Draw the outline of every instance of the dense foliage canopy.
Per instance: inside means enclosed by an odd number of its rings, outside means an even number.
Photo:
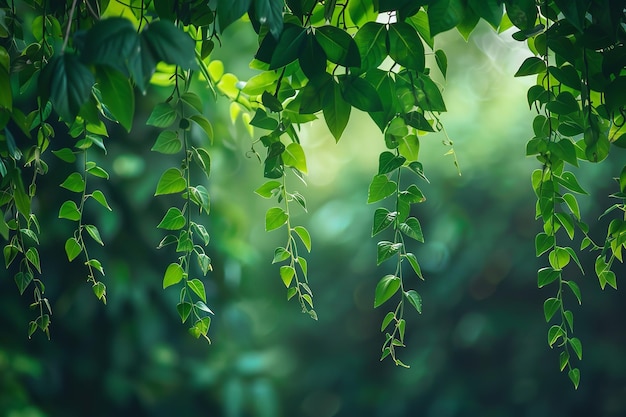
[[[388,236],[377,243],[375,264],[394,263],[392,270],[380,278],[372,298],[373,306],[387,311],[382,320],[382,357],[404,366],[397,350],[405,344],[406,309],[422,312],[422,298],[413,278],[423,278],[421,263],[412,247],[426,239],[414,206],[427,200],[420,186],[428,182],[420,152],[420,141],[427,132],[445,132],[440,116],[447,109],[440,83],[446,78],[449,58],[436,44],[437,35],[455,28],[466,40],[482,18],[497,32],[516,27],[512,37],[528,46],[528,56],[514,76],[534,76],[537,82],[528,90],[527,104],[537,112],[526,150],[542,164],[530,177],[537,198],[535,214],[543,227],[535,238],[535,256],[545,258],[545,265],[537,273],[537,285],[549,294],[543,306],[549,345],[560,349],[559,365],[577,388],[580,381],[581,340],[574,335],[573,305],[583,303],[580,285],[570,277],[575,269],[594,271],[602,288],[618,286],[614,268],[626,244],[626,167],[613,175],[617,178],[605,215],[612,218],[602,241],[594,240],[581,214],[579,201],[587,192],[575,175],[581,161],[602,163],[613,147],[626,148],[625,116],[626,104],[626,10],[622,2],[610,0],[506,0],[340,1],[286,0],[144,1],[70,0],[64,1],[0,0],[0,230],[5,264],[21,294],[32,294],[33,317],[28,326],[28,337],[41,330],[50,338],[52,307],[46,291],[46,265],[38,248],[55,221],[48,212],[71,225],[62,244],[68,262],[79,262],[96,298],[107,303],[107,282],[101,246],[107,244],[96,219],[112,209],[109,194],[125,186],[105,169],[108,148],[122,129],[131,134],[142,125],[138,94],[154,89],[167,92],[151,108],[145,124],[155,128],[151,151],[178,158],[174,166],[161,167],[153,193],[155,202],[163,206],[162,216],[153,226],[161,232],[159,247],[170,260],[163,273],[162,288],[175,286],[180,290],[175,309],[194,337],[209,339],[212,308],[207,299],[206,277],[213,268],[209,254],[211,198],[206,184],[213,179],[211,145],[215,136],[210,108],[229,101],[232,122],[242,120],[254,137],[247,155],[261,160],[266,181],[254,192],[276,204],[265,212],[265,231],[282,230],[284,243],[275,248],[273,259],[289,299],[295,298],[304,312],[317,319],[307,257],[313,248],[310,230],[294,221],[296,210],[308,210],[305,198],[294,186],[307,175],[307,160],[300,139],[300,126],[321,117],[334,138],[339,141],[355,108],[370,115],[385,143],[367,193],[367,203],[389,202],[373,210],[371,236]],[[226,71],[222,62],[213,57],[215,48],[238,48],[224,40],[242,18],[258,35],[258,46],[249,66],[256,73],[245,81]],[[66,197],[59,207],[48,207],[40,184],[52,168],[65,174],[59,190]],[[594,265],[585,265],[581,253],[594,251]],[[451,140],[446,139],[450,154],[457,162]]]

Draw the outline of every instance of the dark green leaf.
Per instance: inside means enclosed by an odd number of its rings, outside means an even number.
[[[179,315],[181,319],[182,323],[185,323],[189,316],[192,310],[192,304],[188,302],[181,302],[183,303],[178,303],[176,307]]]
[[[137,54],[136,47],[139,40],[137,32],[130,20],[125,18],[112,17],[98,21],[86,34],[84,46],[81,51],[81,56],[84,61],[89,64],[93,64],[110,66],[123,72],[127,69],[125,64],[132,55]]]
[[[577,389],[579,385],[580,381],[580,370],[577,368],[573,368],[568,372],[568,376],[573,384],[575,389]]]
[[[550,267],[541,268],[538,272],[538,288],[542,288],[542,287],[551,283],[560,278],[561,274],[561,271],[557,271]]]
[[[435,51],[435,57],[437,65],[442,74],[444,78],[446,78],[447,72],[447,68],[448,64],[447,57],[444,51],[440,49]]]
[[[548,235],[542,232],[536,235],[535,242],[536,256],[538,257],[553,248],[555,244],[555,240],[554,236]]]
[[[433,0],[428,7],[428,14],[430,33],[433,37],[439,33],[444,32],[453,28],[460,24],[464,17],[465,12],[462,0]]]
[[[558,183],[569,190],[581,194],[588,194],[580,185],[577,180],[575,175],[570,172],[565,172],[560,176],[555,176]]]
[[[389,180],[386,175],[375,175],[373,179],[369,186],[367,203],[373,203],[384,199],[392,195],[396,191],[397,185],[394,181]]]
[[[73,192],[82,193],[85,189],[85,183],[82,177],[79,173],[75,172],[67,177],[61,185],[61,187],[65,188]]]
[[[503,16],[503,6],[501,0],[469,0],[469,5],[474,11],[477,14],[491,25],[495,30],[499,26]]]
[[[554,315],[559,309],[561,306],[561,300],[556,298],[548,298],[544,303],[544,314],[546,322],[549,322]]]
[[[362,78],[348,75],[339,78],[339,82],[344,99],[354,107],[367,112],[374,112],[381,111],[383,108],[381,100],[375,88],[367,81]]]
[[[428,75],[419,74],[417,82],[417,93],[416,91],[418,105],[424,110],[439,112],[446,112],[446,107],[441,92],[437,86]]]
[[[525,60],[515,74],[514,77],[526,76],[531,75],[538,74],[542,73],[546,71],[546,66],[545,62],[541,59],[537,57],[530,57],[525,59]]]
[[[151,23],[141,34],[152,54],[157,62],[162,61],[166,63],[179,66],[183,69],[192,69],[196,67],[195,54],[195,42],[190,36],[171,22],[167,20],[158,20]]]
[[[391,172],[403,165],[406,160],[403,156],[397,156],[392,153],[388,151],[383,151],[379,156],[379,163],[378,174],[386,174]]]
[[[299,55],[301,46],[305,40],[306,34],[306,30],[302,27],[290,24],[287,24],[279,38],[271,55],[269,69],[275,69],[283,67],[296,60]]]
[[[535,0],[505,0],[505,3],[507,15],[513,24],[520,29],[529,29],[535,26],[535,21],[537,17],[537,8]]]
[[[97,81],[103,104],[108,112],[125,128],[127,132],[130,132],[134,118],[135,104],[134,92],[130,83],[128,77],[116,70],[102,66],[97,71]]]
[[[419,72],[423,71],[425,67],[425,54],[424,47],[420,38],[415,29],[410,25],[404,22],[397,22],[389,26],[388,37],[389,55],[395,62],[404,67]]]
[[[413,253],[407,253],[403,256],[409,261],[409,263],[416,274],[419,278],[423,280],[424,278],[422,274],[421,269],[416,257]]]
[[[15,282],[21,295],[23,295],[23,294],[33,279],[33,275],[30,273],[18,272],[14,277]]]
[[[385,208],[376,208],[374,215],[372,231],[372,237],[381,232],[390,226],[393,222],[397,214],[396,212],[391,212]]]
[[[342,95],[340,86],[336,82],[332,82],[332,88],[325,92],[322,101],[323,108],[322,108],[325,121],[329,129],[336,141],[340,139],[342,134],[346,127],[350,117],[351,107],[349,103],[345,101]]]
[[[283,11],[285,4],[284,0],[254,0],[256,18],[260,24],[266,24],[269,28],[271,34],[274,38],[278,38],[283,29]]]
[[[64,202],[60,208],[58,217],[61,218],[76,221],[80,220],[81,214],[75,202],[70,200]]]
[[[359,53],[359,49],[353,38],[345,31],[334,26],[327,25],[316,28],[315,33],[315,38],[324,51],[329,61],[347,67],[361,67],[361,59]]]
[[[405,222],[400,224],[399,229],[407,236],[416,240],[420,242],[424,242],[423,234],[422,231],[421,226],[418,220],[414,217],[411,217],[405,220]]]
[[[78,114],[82,106],[89,99],[92,87],[95,81],[94,76],[84,64],[74,54],[66,53],[54,55],[42,70],[39,80],[39,87],[42,92],[43,97],[47,100],[48,95],[58,115],[67,122],[72,122]]]
[[[354,39],[359,51],[361,59],[361,69],[366,70],[378,67],[387,56],[387,45],[386,47],[387,31],[385,25],[374,22],[367,22],[355,34]]]

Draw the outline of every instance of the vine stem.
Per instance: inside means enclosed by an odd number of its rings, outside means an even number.
[[[63,53],[65,50],[67,46],[69,38],[71,27],[76,5],[78,1],[79,0],[73,0],[70,10],[68,18],[68,22],[66,27],[66,31],[61,51]]]

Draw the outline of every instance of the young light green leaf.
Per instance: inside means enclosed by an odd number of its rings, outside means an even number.
[[[38,250],[34,247],[30,247],[26,252],[25,256],[29,263],[35,267],[40,274],[41,272],[40,259]]]
[[[180,170],[176,168],[170,168],[164,172],[159,180],[155,194],[155,196],[159,195],[170,194],[176,193],[184,191],[187,186],[187,183]]]
[[[399,277],[392,275],[385,275],[378,283],[376,287],[375,292],[374,307],[377,308],[388,300],[397,292],[400,287],[401,282]]]
[[[579,360],[582,360],[582,345],[579,339],[575,337],[568,339],[570,345],[574,351],[577,356]]]
[[[98,243],[103,246],[104,246],[104,244],[97,227],[93,225],[84,225],[85,230],[87,230],[88,234]]]
[[[280,267],[280,276],[285,286],[288,288],[290,287],[292,281],[295,274],[295,269],[292,267],[288,265],[284,265]]]
[[[561,306],[561,300],[556,298],[548,298],[544,303],[544,314],[546,322],[549,322],[557,311],[558,311]]]
[[[269,209],[266,213],[265,220],[265,230],[269,231],[277,229],[284,225],[288,221],[288,216],[286,212],[281,208],[277,207],[274,207]]]
[[[395,316],[393,312],[388,312],[384,318],[381,324],[381,332],[383,332],[388,326],[394,318]]]
[[[178,283],[182,280],[184,273],[183,268],[177,263],[171,263],[167,268],[163,280],[163,287],[164,289],[170,286]]]
[[[75,201],[69,200],[64,202],[60,208],[58,217],[61,218],[70,220],[77,221],[81,218],[81,214],[77,207]]]
[[[188,281],[187,285],[202,301],[206,303],[206,294],[204,284],[198,279],[193,279]]]
[[[297,169],[301,172],[305,174],[307,173],[307,168],[305,154],[300,144],[295,142],[292,142],[287,146],[282,154],[282,159],[285,166],[289,166],[293,167]]]
[[[305,246],[308,252],[312,251],[311,250],[311,239],[310,235],[308,231],[305,227],[301,226],[297,226],[293,228],[293,230],[299,237]]]
[[[577,368],[573,368],[568,372],[568,376],[573,384],[575,389],[577,389],[579,385],[580,381],[580,370]]]
[[[576,298],[579,304],[579,306],[582,302],[582,298],[580,289],[577,283],[572,281],[565,281],[565,282],[568,286]]]
[[[553,248],[555,243],[555,237],[542,232],[536,235],[535,242],[536,256],[538,257]]]
[[[100,300],[105,300],[106,288],[105,284],[99,281],[92,285],[92,292],[93,290],[95,296]]]
[[[85,189],[85,182],[80,174],[76,172],[74,172],[67,177],[60,186],[73,192],[82,193]]]
[[[101,167],[96,165],[94,162],[89,162],[88,161],[86,170],[89,174],[99,178],[108,179],[109,179],[109,175],[107,171]]]
[[[104,272],[103,268],[100,261],[96,259],[90,259],[84,263],[89,266],[90,266],[98,271],[103,275],[105,275]]]
[[[166,130],[161,132],[157,138],[155,143],[151,150],[164,154],[175,154],[179,152],[182,148],[182,142],[179,137],[177,131]]]
[[[254,192],[260,196],[264,198],[271,198],[277,195],[280,191],[282,186],[280,182],[275,180],[271,180],[266,182],[255,190]]]
[[[179,230],[183,228],[186,224],[186,220],[179,208],[174,207],[170,207],[167,212],[161,221],[157,226],[157,228],[161,228],[167,230]]]
[[[95,190],[91,195],[91,197],[95,200],[101,205],[106,208],[110,211],[112,210],[107,201],[106,198],[103,193],[99,190]]]
[[[283,247],[278,247],[275,249],[274,256],[272,262],[273,264],[276,263],[284,261],[288,259],[293,255]]]
[[[183,303],[178,303],[176,307],[179,315],[183,324],[186,322],[192,310],[192,304],[188,302],[181,302]]]
[[[420,295],[414,290],[410,290],[404,293],[404,294],[410,303],[416,310],[420,315],[422,312],[422,299]]]
[[[63,148],[61,149],[52,151],[53,154],[63,161],[68,163],[72,163],[76,161],[76,156],[72,150],[68,148]]]
[[[74,237],[67,239],[65,243],[65,251],[69,261],[73,261],[82,251],[82,247],[78,241],[74,238],[72,238]]]
[[[151,114],[146,122],[147,125],[163,128],[167,128],[173,124],[177,116],[176,110],[168,103],[160,103],[156,105]]]

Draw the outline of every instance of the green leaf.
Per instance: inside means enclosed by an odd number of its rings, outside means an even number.
[[[110,211],[112,210],[107,201],[106,198],[103,193],[99,190],[95,190],[91,195],[91,197],[95,200],[101,205],[106,208]]]
[[[336,82],[332,82],[331,87],[324,95],[322,101],[322,109],[325,121],[330,131],[337,142],[338,142],[349,120],[351,109],[350,104],[343,98],[340,86]]]
[[[273,197],[279,194],[279,193],[282,188],[282,184],[278,181],[274,180],[271,180],[266,182],[255,190],[254,192],[260,196],[268,199]]]
[[[66,240],[65,245],[65,251],[69,261],[73,261],[82,251],[82,247],[78,241],[74,238],[70,238]]]
[[[194,245],[191,239],[190,234],[187,230],[181,230],[179,236],[177,243],[176,252],[189,252],[193,251],[194,247]]]
[[[401,282],[399,277],[392,275],[385,275],[378,283],[376,287],[375,292],[374,307],[377,308],[388,300],[397,292],[400,287]]]
[[[507,15],[511,22],[517,27],[522,30],[529,29],[535,26],[535,21],[537,17],[537,8],[535,0],[505,0],[505,3]]]
[[[46,102],[49,96],[54,108],[62,119],[69,123],[73,122],[75,118],[78,114],[83,104],[89,99],[92,87],[95,82],[94,76],[88,68],[81,62],[75,54],[67,53],[53,55],[49,62],[42,70],[39,80],[39,88],[42,92],[43,97]]]
[[[98,88],[101,94],[103,104],[110,113],[129,133],[134,119],[135,103],[135,99],[133,89],[127,76],[116,70],[102,66],[97,69],[97,78]]]
[[[154,145],[150,150],[165,154],[175,154],[181,151],[182,147],[182,142],[179,137],[177,131],[166,130],[161,132],[158,136]]]
[[[376,68],[382,63],[387,56],[387,45],[386,47],[387,31],[385,25],[371,21],[364,24],[357,32],[354,37],[354,42],[356,43],[361,59],[361,69],[366,70]]]
[[[541,288],[551,283],[560,278],[561,274],[561,271],[554,270],[553,268],[547,267],[543,267],[538,272],[538,288]]]
[[[561,306],[561,300],[556,298],[548,298],[544,303],[544,314],[546,322],[549,322],[554,315],[559,309]]]
[[[565,350],[561,352],[559,356],[559,363],[560,371],[563,371],[565,368],[569,363],[570,355],[569,355],[568,351]]]
[[[572,348],[577,356],[579,360],[582,360],[582,345],[579,339],[574,337],[569,339],[569,343]]]
[[[381,324],[381,332],[383,332],[388,326],[391,323],[395,316],[393,312],[388,312],[384,318]]]
[[[102,246],[104,246],[104,243],[100,235],[99,231],[97,227],[93,225],[84,225],[84,228],[93,239]]]
[[[244,15],[249,9],[251,4],[251,0],[217,0],[217,14],[221,33],[229,26]]]
[[[266,24],[269,28],[271,35],[278,38],[283,28],[283,10],[285,5],[284,0],[255,0],[255,7],[256,17],[259,23]]]
[[[416,310],[420,315],[422,312],[422,298],[419,293],[418,293],[414,290],[410,290],[404,293],[404,294],[410,303]]]
[[[400,231],[407,236],[420,242],[424,242],[423,234],[420,223],[417,219],[413,217],[409,217],[405,222],[400,224],[399,227]]]
[[[99,281],[92,285],[92,290],[94,294],[99,300],[103,300],[105,296],[106,292],[106,288],[105,284]]]
[[[419,72],[423,71],[425,67],[425,53],[423,44],[416,30],[410,24],[403,22],[397,22],[389,25],[388,36],[389,55],[395,62],[404,67]]]
[[[209,139],[209,143],[213,143],[214,134],[212,125],[206,117],[201,114],[196,114],[189,116],[189,119],[195,122],[205,133]]]
[[[447,57],[444,51],[440,49],[435,51],[435,57],[437,65],[445,80],[447,73],[447,68],[448,64]]]
[[[5,262],[5,266],[7,269],[16,257],[19,252],[18,247],[14,245],[6,245],[3,249],[3,254]]]
[[[560,338],[565,337],[565,333],[561,327],[557,325],[554,325],[549,328],[548,333],[548,343],[551,348],[559,339]]]
[[[571,281],[565,281],[568,286],[572,292],[575,296],[579,304],[579,306],[582,302],[581,292],[579,286],[575,282]]]
[[[14,277],[15,282],[21,295],[23,295],[23,294],[33,279],[33,275],[30,273],[18,272]]]
[[[156,189],[155,196],[159,195],[170,194],[181,192],[185,190],[187,186],[187,183],[180,170],[176,168],[168,168],[162,175],[159,181]]]
[[[100,65],[106,65],[121,71],[127,70],[125,64],[132,55],[137,53],[136,48],[139,40],[137,32],[130,20],[125,18],[111,17],[99,21],[88,30],[85,39],[85,45],[81,52],[81,57],[86,63]]]
[[[177,116],[176,110],[168,103],[158,103],[154,108],[146,122],[147,125],[163,128],[167,128],[173,124]]]
[[[308,252],[312,251],[311,250],[311,239],[310,235],[308,231],[305,227],[301,226],[297,226],[293,228],[293,231],[298,235],[305,246]]]
[[[76,161],[76,156],[72,150],[68,148],[63,148],[61,149],[52,151],[53,154],[63,161],[68,163],[72,163]]]
[[[373,177],[373,179],[369,186],[367,203],[373,203],[384,199],[390,196],[395,192],[397,188],[397,184],[393,181],[389,180],[385,174],[381,174]]]
[[[179,315],[183,324],[186,322],[192,310],[193,305],[189,302],[181,302],[183,303],[178,303],[176,307]]]
[[[573,368],[568,372],[568,376],[573,384],[575,389],[577,389],[579,385],[580,381],[580,370],[577,368]]]
[[[90,266],[95,269],[99,271],[102,275],[104,275],[104,271],[103,269],[100,261],[96,259],[90,259],[84,264]]]
[[[557,247],[549,253],[549,262],[553,269],[559,271],[566,267],[569,263],[571,258],[569,252],[564,249],[565,248]]]
[[[446,112],[446,107],[441,92],[438,87],[429,76],[423,74],[419,74],[417,82],[417,86],[418,88],[416,93],[418,105],[423,109],[421,110],[440,112]]]
[[[198,279],[192,279],[187,282],[187,285],[201,300],[206,303],[206,294],[204,284]]]
[[[559,176],[554,176],[559,184],[563,186],[569,190],[581,194],[588,194],[581,186],[578,182],[576,177],[573,173],[569,172],[565,172]]]
[[[265,220],[265,231],[271,231],[277,229],[281,227],[286,223],[288,219],[288,215],[282,208],[278,207],[274,207],[269,209],[266,213]]]
[[[163,280],[163,287],[164,289],[170,286],[177,284],[182,280],[184,273],[183,268],[177,263],[170,263],[167,268]]]
[[[297,59],[299,55],[301,47],[306,37],[306,32],[305,28],[291,24],[286,24],[274,48],[271,56],[269,70],[284,67]],[[276,42],[272,37],[266,37],[259,49],[259,53],[265,42]]]
[[[413,253],[407,253],[403,256],[409,261],[409,263],[416,274],[420,279],[424,280],[424,278],[422,274],[421,269],[416,257]]]
[[[315,28],[315,38],[324,51],[329,61],[347,67],[361,67],[361,59],[359,53],[359,49],[353,38],[345,31],[334,26],[326,25]]]
[[[469,0],[469,5],[472,9],[477,14],[491,25],[495,30],[499,26],[503,16],[503,6],[501,0]]]
[[[287,146],[282,154],[282,159],[285,166],[289,166],[293,167],[297,169],[301,172],[305,174],[307,173],[307,168],[305,154],[303,149],[299,143],[293,142]]]
[[[61,185],[61,187],[65,188],[73,192],[82,193],[85,189],[85,183],[82,177],[79,173],[75,172],[67,177]]]
[[[367,112],[377,112],[383,110],[383,106],[380,98],[374,86],[364,79],[356,76],[347,75],[339,77],[339,82],[344,99],[351,105],[360,110]]]
[[[197,164],[203,171],[207,178],[210,176],[211,166],[211,159],[210,155],[206,149],[202,148],[192,148],[192,155],[194,160]]]
[[[270,93],[266,91],[262,92],[262,96],[261,100],[264,106],[269,110],[273,112],[280,112],[284,109],[283,108],[282,104],[279,99]]]
[[[210,314],[214,314],[214,312],[202,301],[196,301],[194,304],[194,306],[200,310]]]
[[[390,226],[396,218],[397,212],[391,212],[385,208],[377,208],[374,214],[374,218],[372,230],[372,237],[381,232]]]
[[[90,161],[87,164],[86,172],[94,176],[105,179],[109,179],[109,175],[108,172],[101,167],[96,165],[95,163]]]
[[[400,139],[399,143],[398,150],[401,156],[407,161],[413,162],[417,161],[419,154],[420,145],[419,140],[416,135],[412,134],[404,137]]]
[[[70,200],[64,202],[60,208],[58,217],[61,218],[76,221],[80,220],[81,214],[75,202]]]
[[[272,264],[284,261],[292,257],[292,254],[284,248],[282,247],[278,247],[275,249],[274,256],[272,262]]]
[[[165,20],[157,20],[150,23],[141,35],[144,40],[156,62],[162,61],[169,64],[176,65],[186,70],[196,68],[195,43],[191,37],[181,29],[174,25],[171,21]]]
[[[555,244],[555,237],[542,232],[536,235],[535,242],[536,256],[538,257],[553,248]]]
[[[546,65],[544,61],[540,58],[536,57],[529,57],[522,63],[520,67],[514,75],[514,77],[518,77],[538,74],[542,73],[546,71]]]
[[[402,243],[395,243],[387,241],[380,241],[377,245],[377,265],[379,265],[383,262],[387,260],[399,252],[402,247]]]
[[[433,0],[428,7],[428,17],[431,37],[451,29],[460,24],[464,17],[464,7],[461,0]]]
[[[292,267],[288,265],[284,265],[280,267],[280,276],[285,286],[288,288],[290,287],[292,281],[295,274],[295,269]]]
[[[388,151],[383,151],[379,156],[379,162],[378,175],[386,174],[395,170],[404,164],[406,160],[403,156],[397,156],[392,153]]]
[[[180,209],[174,207],[170,207],[167,212],[161,221],[157,226],[157,228],[161,228],[167,230],[180,230],[185,226],[187,222]]]

